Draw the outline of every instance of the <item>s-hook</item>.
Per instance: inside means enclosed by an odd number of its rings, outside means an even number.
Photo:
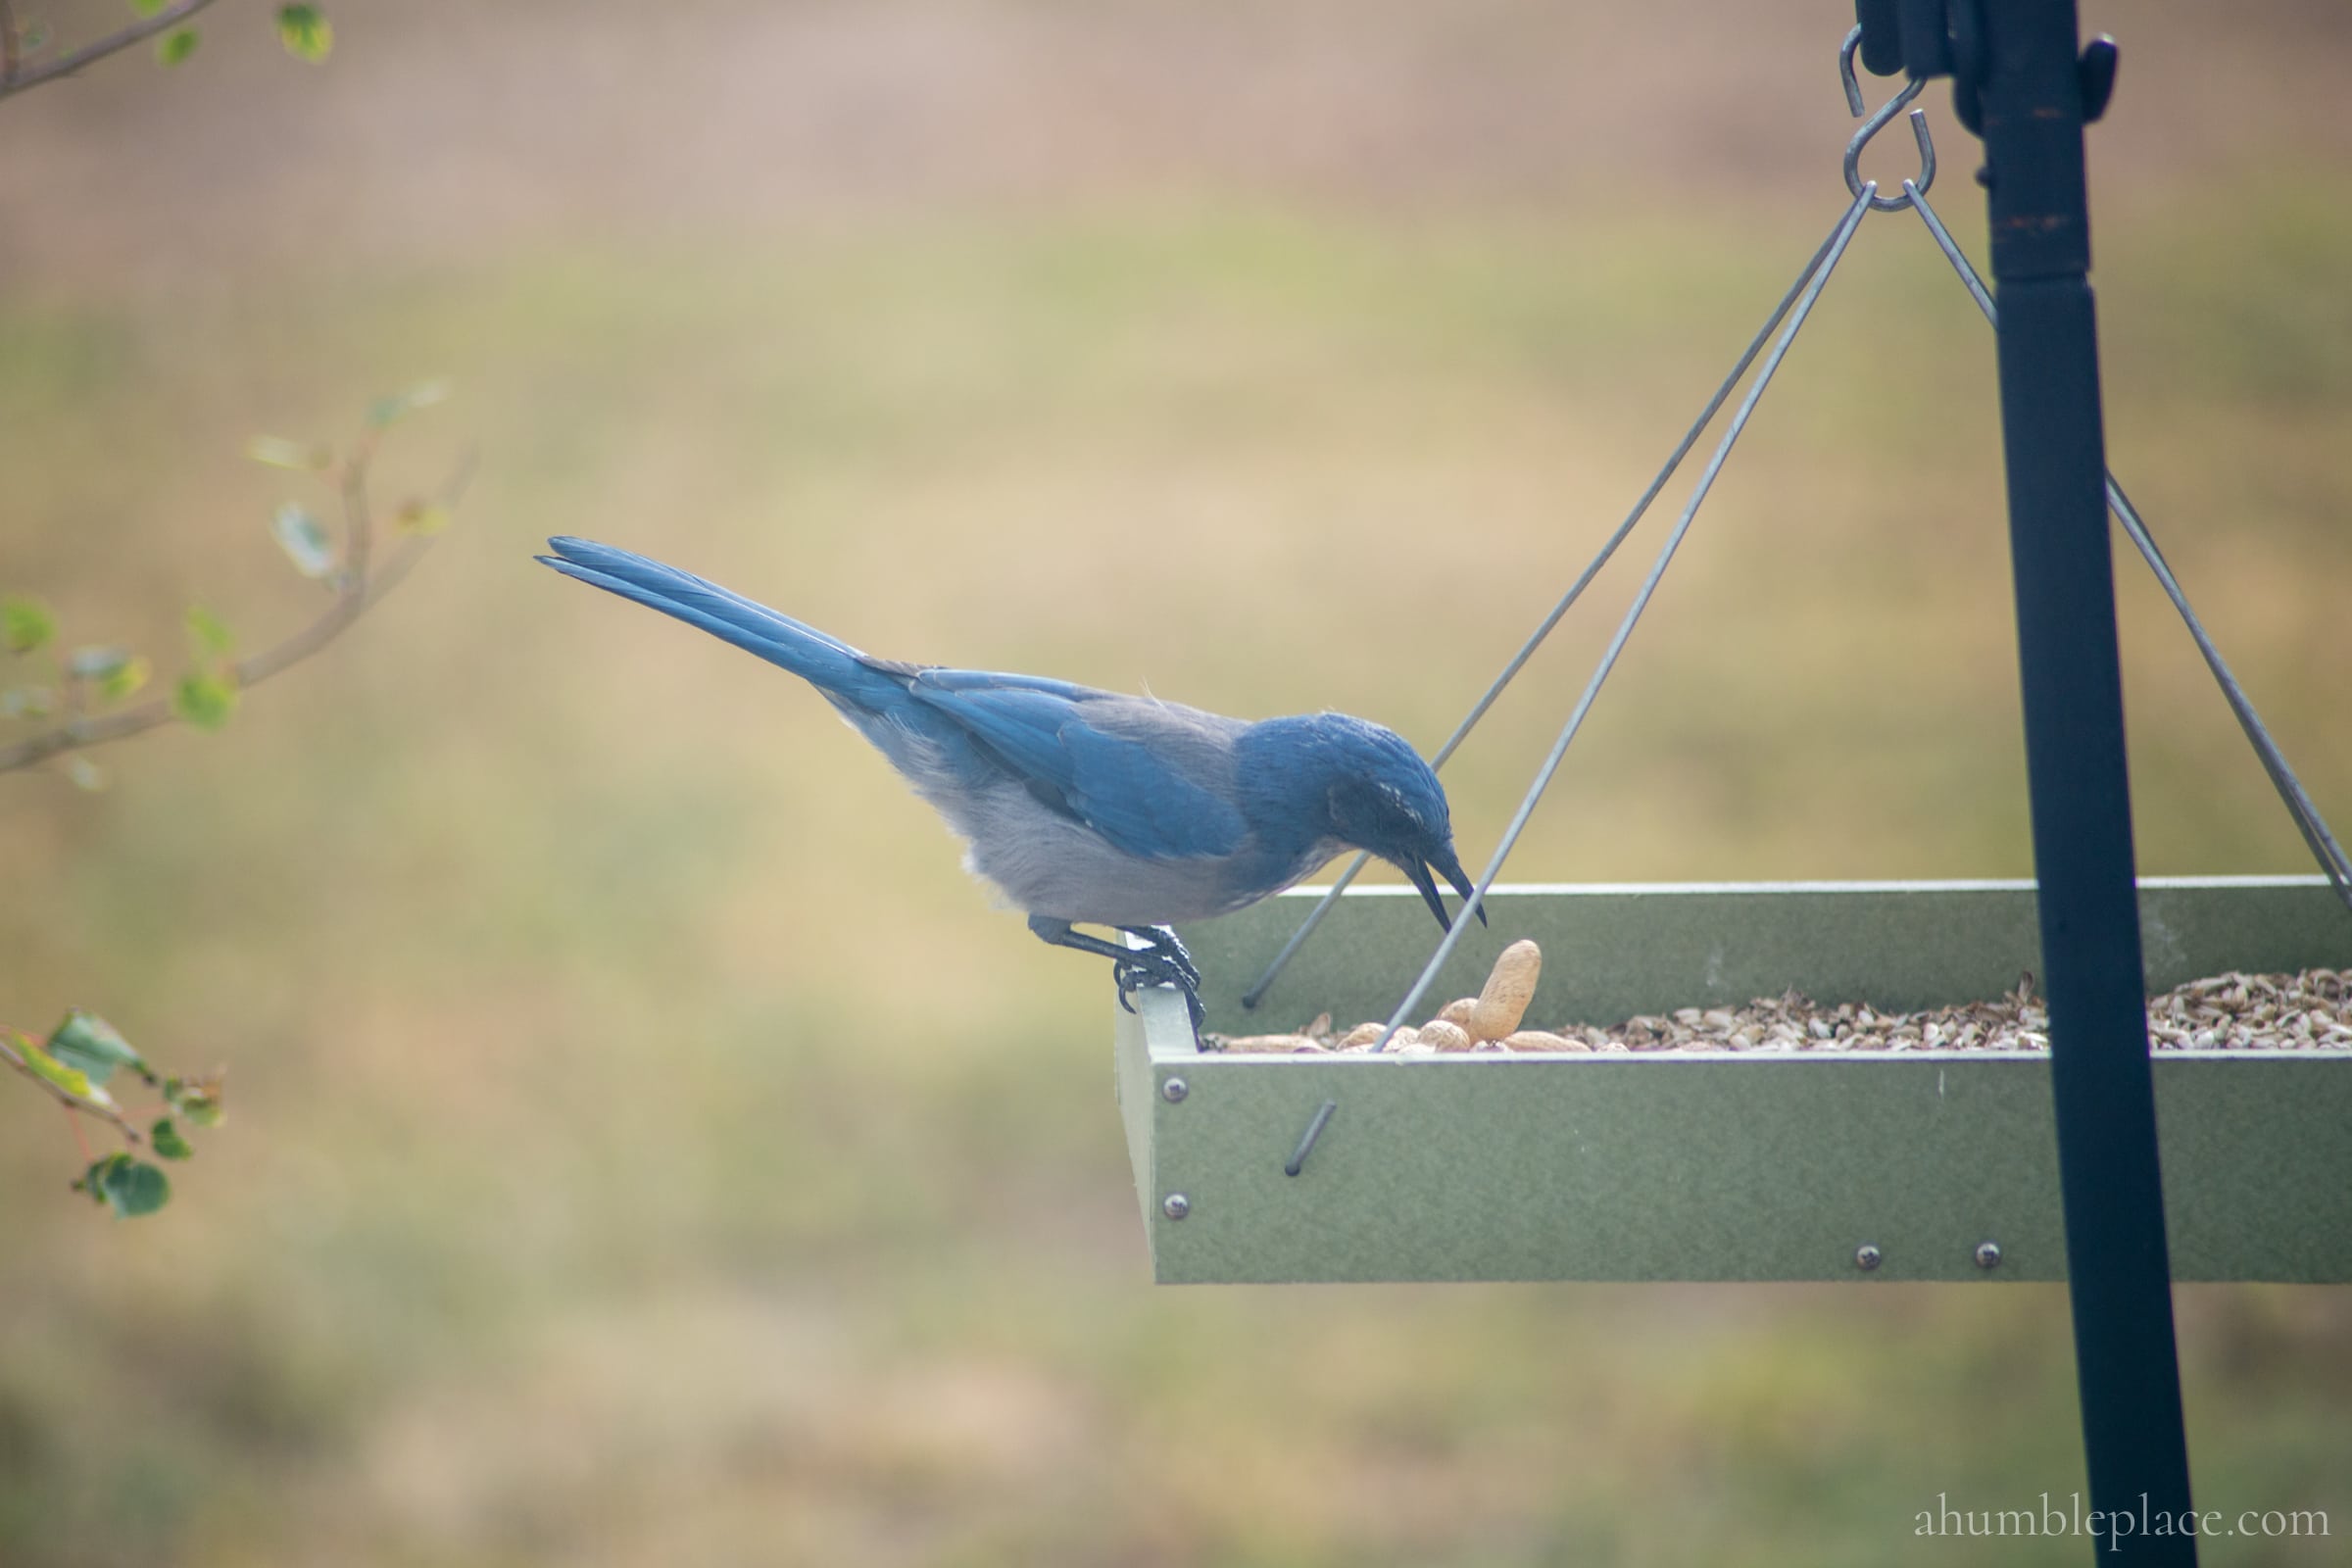
[[[1848,143],[1843,160],[1843,175],[1850,194],[1858,198],[1864,193],[1858,165],[1863,151],[1873,137],[1922,93],[1926,80],[1914,79],[1865,121]],[[1851,115],[1864,117],[1866,105],[1859,86],[1854,62],[1864,31],[1858,24],[1849,31],[1839,49],[1838,65],[1842,86]],[[1936,154],[1922,109],[1910,108],[1908,119],[1921,161],[1919,175],[1907,182],[1923,192],[1933,185],[1936,170]],[[1869,200],[1873,212],[1899,212],[1914,205],[1910,196],[1884,197],[1874,193]]]

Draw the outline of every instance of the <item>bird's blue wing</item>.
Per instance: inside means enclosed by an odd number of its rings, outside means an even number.
[[[1229,800],[1205,787],[1156,748],[1130,735],[1113,734],[1081,720],[1063,727],[1065,751],[1074,764],[1075,786],[1068,797],[1080,815],[1114,845],[1130,853],[1157,858],[1216,858],[1240,850],[1248,830],[1238,809]]]
[[[1221,857],[1240,849],[1248,831],[1236,806],[1210,786],[1219,772],[1230,772],[1229,742],[1210,717],[1051,679],[927,668],[910,681],[910,695],[952,719],[987,747],[1041,800],[1088,825],[1124,853],[1158,859]]]

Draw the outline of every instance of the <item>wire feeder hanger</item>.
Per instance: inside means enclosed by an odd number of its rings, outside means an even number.
[[[1452,955],[1519,839],[1770,381],[1868,213],[1914,211],[1989,323],[1995,320],[1994,298],[1926,198],[1936,172],[1936,156],[1923,111],[1911,106],[1927,83],[1916,77],[1866,119],[1848,142],[1841,165],[1851,201],[1631,510],[1431,759],[1441,769],[1637,526],[1761,354],[1763,360],[1577,702],[1450,928],[1388,1021],[1373,1051],[1383,1053]],[[2110,470],[2105,477],[2106,503],[2177,610],[2312,855],[2348,909],[2352,911],[2352,865],[2193,610],[2139,514]],[[1900,181],[1900,196],[1881,196],[1878,182],[1860,177],[1859,160],[1872,139],[1905,110],[1919,157],[1919,172]],[[1358,854],[1240,1000],[1253,1009],[1371,858]],[[1838,51],[1841,85],[1850,113],[1863,119],[1866,108],[1853,64],[1864,31],[1856,25]]]

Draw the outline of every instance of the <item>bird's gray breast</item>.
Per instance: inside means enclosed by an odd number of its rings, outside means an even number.
[[[1270,850],[1237,808],[1236,741],[1248,725],[1175,704],[1106,695],[1074,706],[1070,723],[1079,730],[1067,774],[1047,779],[1034,765],[990,767],[982,779],[951,766],[906,767],[921,791],[969,844],[966,867],[995,885],[1009,903],[1030,913],[1073,921],[1121,925],[1159,924],[1231,912],[1309,874],[1338,852],[1338,844],[1319,843],[1299,852]]]
[[[1233,873],[1245,857],[1152,858],[1126,854],[1077,820],[1043,804],[1021,785],[1006,782],[969,796],[950,817],[969,843],[966,865],[1001,890],[1008,902],[1025,911],[1067,920],[1119,925],[1157,924],[1228,912],[1261,895],[1257,888],[1237,887]]]

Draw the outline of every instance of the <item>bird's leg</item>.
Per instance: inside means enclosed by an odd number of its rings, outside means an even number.
[[[1185,974],[1191,967],[1188,956],[1180,969],[1158,946],[1137,950],[1075,931],[1067,921],[1045,916],[1031,916],[1029,926],[1046,943],[1111,958],[1121,1005],[1131,1012],[1135,1010],[1129,997],[1144,985],[1168,984],[1183,990],[1198,1026],[1200,1006]]]
[[[1033,933],[1046,943],[1111,958],[1121,1005],[1132,1012],[1131,995],[1144,985],[1170,984],[1182,992],[1196,1034],[1206,1013],[1197,996],[1200,974],[1172,932],[1161,928],[1118,928],[1148,937],[1154,945],[1138,951],[1075,931],[1069,921],[1034,914],[1028,922]]]
[[[1069,921],[1034,914],[1028,920],[1029,927],[1043,942],[1109,958],[1121,966],[1145,959],[1147,956],[1106,940],[1075,931]]]

